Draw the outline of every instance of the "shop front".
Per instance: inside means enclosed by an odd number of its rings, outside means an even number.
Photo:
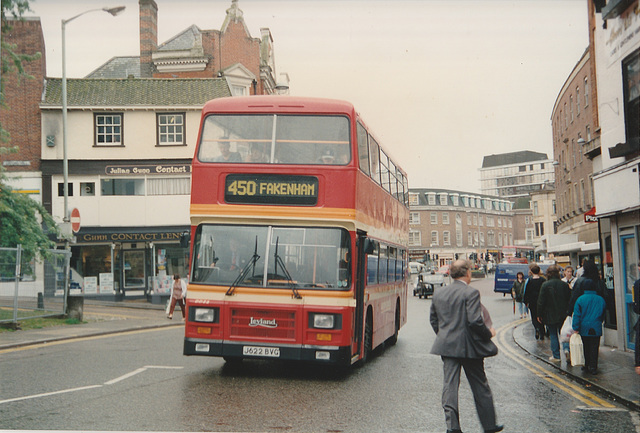
[[[144,299],[158,304],[168,297],[173,275],[178,274],[184,278],[188,273],[188,247],[181,245],[182,234],[189,231],[189,226],[175,226],[173,227],[146,227],[142,228],[124,227],[82,227],[75,237],[75,241],[71,246],[71,293],[81,293],[87,298],[97,298],[107,300]]]

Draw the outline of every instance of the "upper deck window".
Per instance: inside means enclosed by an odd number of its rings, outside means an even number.
[[[304,164],[345,165],[351,161],[349,121],[347,117],[327,115],[323,116],[301,115],[268,115],[240,114],[236,115],[209,115],[204,121],[198,158],[202,162],[253,163],[262,164]]]

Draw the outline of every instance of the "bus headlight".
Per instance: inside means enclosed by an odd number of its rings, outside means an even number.
[[[193,320],[197,322],[205,322],[214,323],[216,320],[215,308],[209,308],[195,307],[193,315]]]
[[[336,320],[336,315],[332,314],[310,313],[310,328],[327,329],[334,329],[338,327],[338,320]]]

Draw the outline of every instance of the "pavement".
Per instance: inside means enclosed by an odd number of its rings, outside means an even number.
[[[0,333],[0,354],[9,350],[73,339],[97,336],[146,329],[175,326],[183,326],[178,306],[172,320],[167,319],[163,305],[156,305],[143,301],[106,302],[90,300],[85,300],[83,315],[86,323],[29,330],[21,330]],[[586,387],[596,391],[633,410],[640,411],[640,375],[635,373],[633,353],[621,351],[608,346],[600,346],[598,369],[598,374],[594,375],[583,372],[580,367],[573,367],[567,364],[563,354],[561,363],[548,360],[551,355],[548,338],[543,341],[536,341],[530,321],[520,321],[515,323],[512,334],[515,344],[532,356],[547,364]]]

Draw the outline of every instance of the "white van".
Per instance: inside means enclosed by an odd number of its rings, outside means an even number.
[[[409,262],[409,269],[411,274],[418,274],[425,271],[426,270],[425,266],[421,263],[417,262]]]

